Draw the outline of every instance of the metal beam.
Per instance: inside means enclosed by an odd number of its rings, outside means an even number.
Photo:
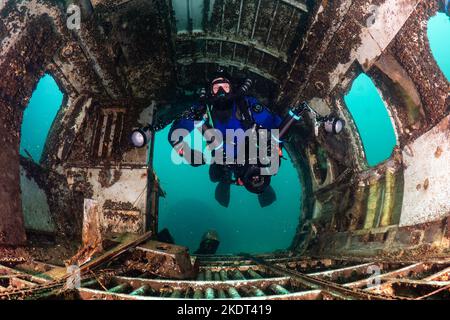
[[[276,20],[275,19],[277,14],[280,1],[281,0],[277,0],[275,8],[273,12],[272,19],[271,17],[271,22],[269,28],[265,42],[266,46],[268,44],[271,34],[272,29],[274,24]]]
[[[225,11],[225,0],[221,0],[223,1],[222,10],[221,23],[220,30],[220,34],[223,34],[224,21]],[[224,43],[220,42],[219,55],[221,58],[222,54],[223,44]]]
[[[299,272],[266,262],[264,259],[259,258],[248,255],[244,255],[245,258],[249,258],[271,271],[280,276],[288,276],[299,283],[311,289],[320,289],[339,299],[360,299],[364,300],[371,299],[369,300],[394,299],[394,298],[389,297],[362,291],[355,288],[351,289],[334,283],[329,281],[306,275]]]
[[[255,32],[258,19],[259,13],[261,2],[261,0],[258,0],[257,8],[256,11],[254,20],[252,30],[251,39],[255,38],[254,37]]]
[[[242,16],[243,4],[243,0],[241,0],[240,5],[239,14],[237,26],[236,30],[236,34],[239,34],[241,21]]]
[[[229,60],[221,58],[217,58],[216,56],[212,57],[205,57],[202,55],[197,55],[193,57],[181,58],[176,61],[181,65],[202,64],[206,63],[209,64],[218,64],[223,66],[234,67],[241,70],[245,69],[249,71],[275,83],[279,83],[281,81],[274,77],[269,73],[262,70],[254,66],[249,65],[236,61]]]
[[[151,279],[120,276],[115,276],[111,279],[117,281],[117,285],[127,284],[131,286],[133,290],[135,290],[143,286],[147,286],[157,292],[164,288],[176,288],[182,291],[185,291],[191,289],[202,289],[211,288],[215,290],[223,289],[225,290],[229,287],[233,287],[237,289],[240,289],[248,287],[255,287],[259,289],[267,288],[270,285],[289,286],[290,278],[285,276],[281,277],[254,279],[243,279],[220,281],[210,280],[212,281],[181,280]]]
[[[208,35],[201,33],[197,34],[190,35],[186,34],[181,34],[177,36],[177,41],[195,41],[199,40],[208,41],[215,41],[220,42],[221,45],[224,42],[229,42],[234,44],[238,44],[252,48],[269,55],[287,64],[287,57],[286,53],[278,51],[278,50],[265,46],[259,42],[250,40],[244,38],[238,37],[228,37],[217,35],[212,34]]]
[[[376,279],[380,281],[385,279],[394,277],[398,278],[410,276],[408,275],[412,273],[417,273],[421,272],[427,268],[427,264],[420,262],[395,270],[382,274],[365,279],[349,283],[344,284],[343,287],[354,288],[362,288],[366,287],[365,291],[370,292],[381,292],[383,288],[389,285],[389,282],[382,283],[379,285],[372,285]]]
[[[240,5],[238,20],[237,26],[236,29],[236,36],[239,36],[240,27],[242,15],[243,4],[243,0],[241,0]],[[235,59],[237,44],[237,43],[234,44],[233,53],[233,60]]]
[[[291,14],[290,19],[288,24],[287,29],[284,35],[281,43],[278,50],[280,50],[281,51],[283,47],[288,35],[289,35],[293,19],[294,16],[296,11],[294,9]]]
[[[370,263],[366,263],[358,265],[324,271],[313,273],[308,273],[308,276],[312,276],[317,278],[324,279],[331,281],[335,281],[341,277],[348,278],[356,274],[367,274],[367,279],[372,275],[367,273],[370,267],[380,266],[378,265],[380,264],[368,262]]]

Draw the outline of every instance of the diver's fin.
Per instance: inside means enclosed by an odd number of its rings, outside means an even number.
[[[228,207],[230,202],[230,184],[223,182],[219,182],[215,190],[215,198],[219,203],[220,204],[225,207]]]
[[[263,193],[259,194],[258,195],[258,200],[259,202],[261,207],[266,207],[270,205],[274,202],[276,201],[276,194],[273,188],[269,185],[264,191]]]

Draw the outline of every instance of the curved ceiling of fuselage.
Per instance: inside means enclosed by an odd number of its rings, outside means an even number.
[[[212,65],[220,65],[229,68],[232,73],[240,70],[258,76],[276,84],[280,83],[289,67],[289,56],[302,36],[302,27],[306,22],[310,9],[304,0],[253,1],[239,0],[187,0],[185,1],[172,1],[172,7],[174,15],[172,23],[176,25],[175,51],[180,83],[186,83],[183,78],[184,74],[202,76],[207,74]]]

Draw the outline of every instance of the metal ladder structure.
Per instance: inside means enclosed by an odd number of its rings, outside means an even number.
[[[51,270],[54,266],[38,262],[29,263],[12,268],[0,265],[0,299],[38,298],[42,299],[65,298],[69,299],[132,300],[199,299],[290,300],[378,299],[450,299],[450,260],[438,260],[427,262],[398,262],[376,261],[335,258],[313,258],[286,254],[282,255],[236,256],[197,256],[198,272],[196,279],[189,280],[167,279],[136,270],[122,268],[120,262],[116,260],[102,266],[94,272],[88,273],[82,278],[81,286],[74,291],[65,288],[65,280],[57,280],[44,277],[46,271]]]
[[[147,274],[120,273],[104,279],[104,283],[92,279],[84,283],[78,291],[81,299],[120,299],[143,300],[166,299],[269,299],[323,300],[332,299],[413,299],[417,298],[442,299],[450,299],[450,280],[450,261],[396,263],[392,262],[365,262],[352,260],[316,259],[293,257],[276,258],[260,257],[244,260],[240,257],[212,257],[199,257],[200,269],[196,280],[173,280],[156,278]]]

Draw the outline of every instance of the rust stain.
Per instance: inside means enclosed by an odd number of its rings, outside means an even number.
[[[423,185],[425,191],[426,190],[427,190],[429,186],[429,180],[430,179],[426,178]]]
[[[443,151],[441,147],[440,149],[440,146],[438,146],[434,154],[435,157],[438,158],[441,156]]]

